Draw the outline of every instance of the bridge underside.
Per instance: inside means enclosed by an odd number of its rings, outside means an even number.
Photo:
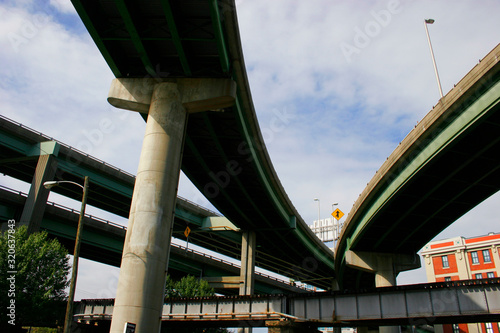
[[[281,185],[267,153],[257,120],[252,101],[241,48],[234,1],[201,0],[189,1],[150,1],[146,4],[140,1],[85,1],[73,0],[74,6],[116,78],[188,78],[193,77],[228,78],[234,80],[237,86],[237,100],[235,106],[212,112],[193,114],[189,116],[182,160],[182,170],[199,190],[205,195],[218,210],[241,230],[255,232],[257,241],[256,265],[326,289],[331,288],[334,277],[333,256],[330,250],[316,238],[296,211]],[[220,243],[215,250],[225,254],[234,250]]]
[[[349,221],[337,251],[342,255],[346,249],[363,252],[414,254],[439,233],[463,215],[500,190],[500,104],[500,64],[498,58],[500,46],[497,46],[449,93],[439,103],[416,127],[395,150],[373,178],[349,215]],[[345,289],[373,286],[373,274],[342,266],[345,262],[340,256],[336,264]]]

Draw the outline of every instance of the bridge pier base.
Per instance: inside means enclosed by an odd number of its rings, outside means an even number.
[[[225,94],[228,86],[234,88],[227,80],[195,79],[178,82],[174,80],[159,82],[152,79],[115,79],[112,84],[108,101],[115,106],[143,112],[148,109],[147,123],[131,205],[128,228],[125,240],[118,284],[110,332],[122,333],[127,324],[131,324],[137,333],[152,333],[160,331],[166,279],[173,225],[173,220],[188,113],[202,111],[227,106],[234,98]]]

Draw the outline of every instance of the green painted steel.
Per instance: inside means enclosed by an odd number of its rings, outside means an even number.
[[[58,168],[65,171],[81,177],[89,176],[91,180],[91,183],[98,184],[106,188],[114,190],[115,192],[131,198],[133,191],[133,186],[127,185],[114,180],[110,180],[109,178],[105,176],[101,173],[79,165],[79,163],[70,161],[69,159],[58,159]]]
[[[86,12],[82,4],[81,0],[71,0],[72,3],[82,20],[86,28],[91,36],[106,62],[112,71],[115,77],[122,77],[122,74],[118,68],[118,67],[114,60],[110,54],[98,33],[90,18]]]
[[[161,2],[163,9],[172,38],[172,42],[173,42],[178,53],[182,68],[183,68],[185,75],[189,77],[193,75],[187,58],[182,43],[176,24],[169,1],[170,0],[162,0]]]
[[[215,34],[219,56],[221,66],[224,73],[228,73],[230,69],[230,64],[229,57],[222,27],[220,14],[217,0],[210,0],[210,7],[212,22],[214,26]]]
[[[0,131],[0,143],[4,146],[9,148],[17,152],[27,156],[34,156],[29,153],[33,151],[33,144],[30,143],[16,136],[11,135],[2,131]]]
[[[461,115],[452,122],[438,135],[417,155],[407,165],[393,180],[390,184],[377,198],[371,206],[359,221],[356,228],[351,236],[352,242],[351,246],[355,246],[363,234],[364,230],[371,220],[398,191],[428,163],[455,140],[459,136],[480,119],[500,100],[500,83],[498,83],[485,94],[484,94],[469,107],[463,111]],[[380,239],[378,242],[384,241],[384,239]]]
[[[146,70],[151,76],[156,77],[156,73],[151,61],[146,50],[139,34],[134,24],[133,20],[127,7],[124,0],[115,0],[116,5],[125,24],[125,26],[131,38],[133,44]]]

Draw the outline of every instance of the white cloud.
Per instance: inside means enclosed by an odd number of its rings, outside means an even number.
[[[75,12],[75,10],[70,0],[50,0],[49,2],[51,6],[55,7],[56,9],[62,13],[66,14]]]

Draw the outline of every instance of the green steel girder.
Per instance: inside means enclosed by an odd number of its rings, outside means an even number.
[[[389,200],[394,197],[401,188],[436,156],[452,143],[458,137],[489,111],[500,99],[500,83],[497,83],[494,87],[484,94],[470,106],[427,145],[427,147],[414,157],[412,161],[408,163],[404,170],[395,177],[391,183],[372,204],[370,209],[361,217],[357,226],[351,236],[352,243],[351,246],[355,247],[366,227],[374,216],[379,212]],[[430,190],[427,196],[433,194]],[[390,230],[386,230],[387,235]],[[396,227],[395,223],[392,228]],[[384,240],[382,238],[379,243]],[[424,197],[419,200],[424,200]]]
[[[151,76],[156,77],[156,73],[153,65],[150,59],[139,34],[135,26],[131,15],[126,5],[124,0],[115,0],[116,5],[124,22],[126,28],[131,38],[133,44],[146,70]]]
[[[174,44],[180,59],[181,65],[183,69],[186,76],[191,76],[192,72],[186,55],[182,43],[175,21],[171,6],[170,5],[169,0],[162,0],[161,2],[167,21],[170,32],[172,37],[172,41]]]
[[[200,153],[189,137],[186,137],[185,141],[185,145],[188,145],[191,150],[192,150],[195,155],[196,153],[196,158],[199,162],[199,166],[204,169],[207,174],[211,171],[207,164],[205,162]],[[241,216],[245,216],[245,214],[241,210],[235,203],[232,198],[227,195],[224,190],[225,189],[221,189],[221,192],[224,197],[227,201],[228,202],[232,203],[237,210],[238,212]],[[184,171],[188,177],[189,178],[190,178],[188,172]],[[198,186],[199,188],[203,188],[203,186]],[[251,223],[250,219],[249,222]],[[197,184],[200,185],[202,184]]]
[[[105,60],[115,77],[122,77],[122,74],[113,58],[106,47],[97,30],[92,22],[83,5],[81,0],[71,0],[72,3],[82,20],[85,26]]]
[[[103,176],[100,172],[89,169],[82,166],[77,163],[72,163],[67,160],[69,159],[58,159],[58,168],[65,171],[75,175],[83,179],[85,176],[89,176],[92,184],[97,184],[101,186],[112,190],[127,197],[132,197],[133,189],[134,188],[127,185],[121,184],[116,181],[109,180],[109,177]]]
[[[219,11],[218,0],[210,0],[210,8],[212,21],[215,29],[215,36],[219,53],[219,57],[221,66],[224,73],[228,73],[230,69],[230,65],[229,56],[223,32],[221,21],[220,13]]]
[[[216,148],[219,152],[219,156],[222,156],[222,159],[227,166],[230,161],[221,145],[219,136],[215,132],[214,128],[208,118],[206,113],[204,112],[203,117],[206,128],[210,134],[210,136],[215,143]],[[271,225],[267,219],[267,218],[259,209],[252,198],[248,193],[238,177],[232,177],[230,181],[235,181],[241,189],[242,192],[245,198],[251,205],[255,211],[259,213],[260,218],[264,221],[267,221],[267,224],[271,227]],[[223,192],[224,190],[222,187],[221,189]],[[215,181],[217,179],[212,179]]]
[[[235,107],[237,113],[236,113],[242,126],[243,134],[246,141],[255,166],[258,173],[262,181],[264,186],[269,194],[274,205],[277,209],[282,217],[283,221],[286,221],[285,225],[288,225],[291,217],[287,212],[283,204],[278,197],[269,178],[269,174],[267,174],[257,152],[256,144],[253,138],[248,122],[243,114],[241,106],[239,101],[240,99],[239,93]]]

